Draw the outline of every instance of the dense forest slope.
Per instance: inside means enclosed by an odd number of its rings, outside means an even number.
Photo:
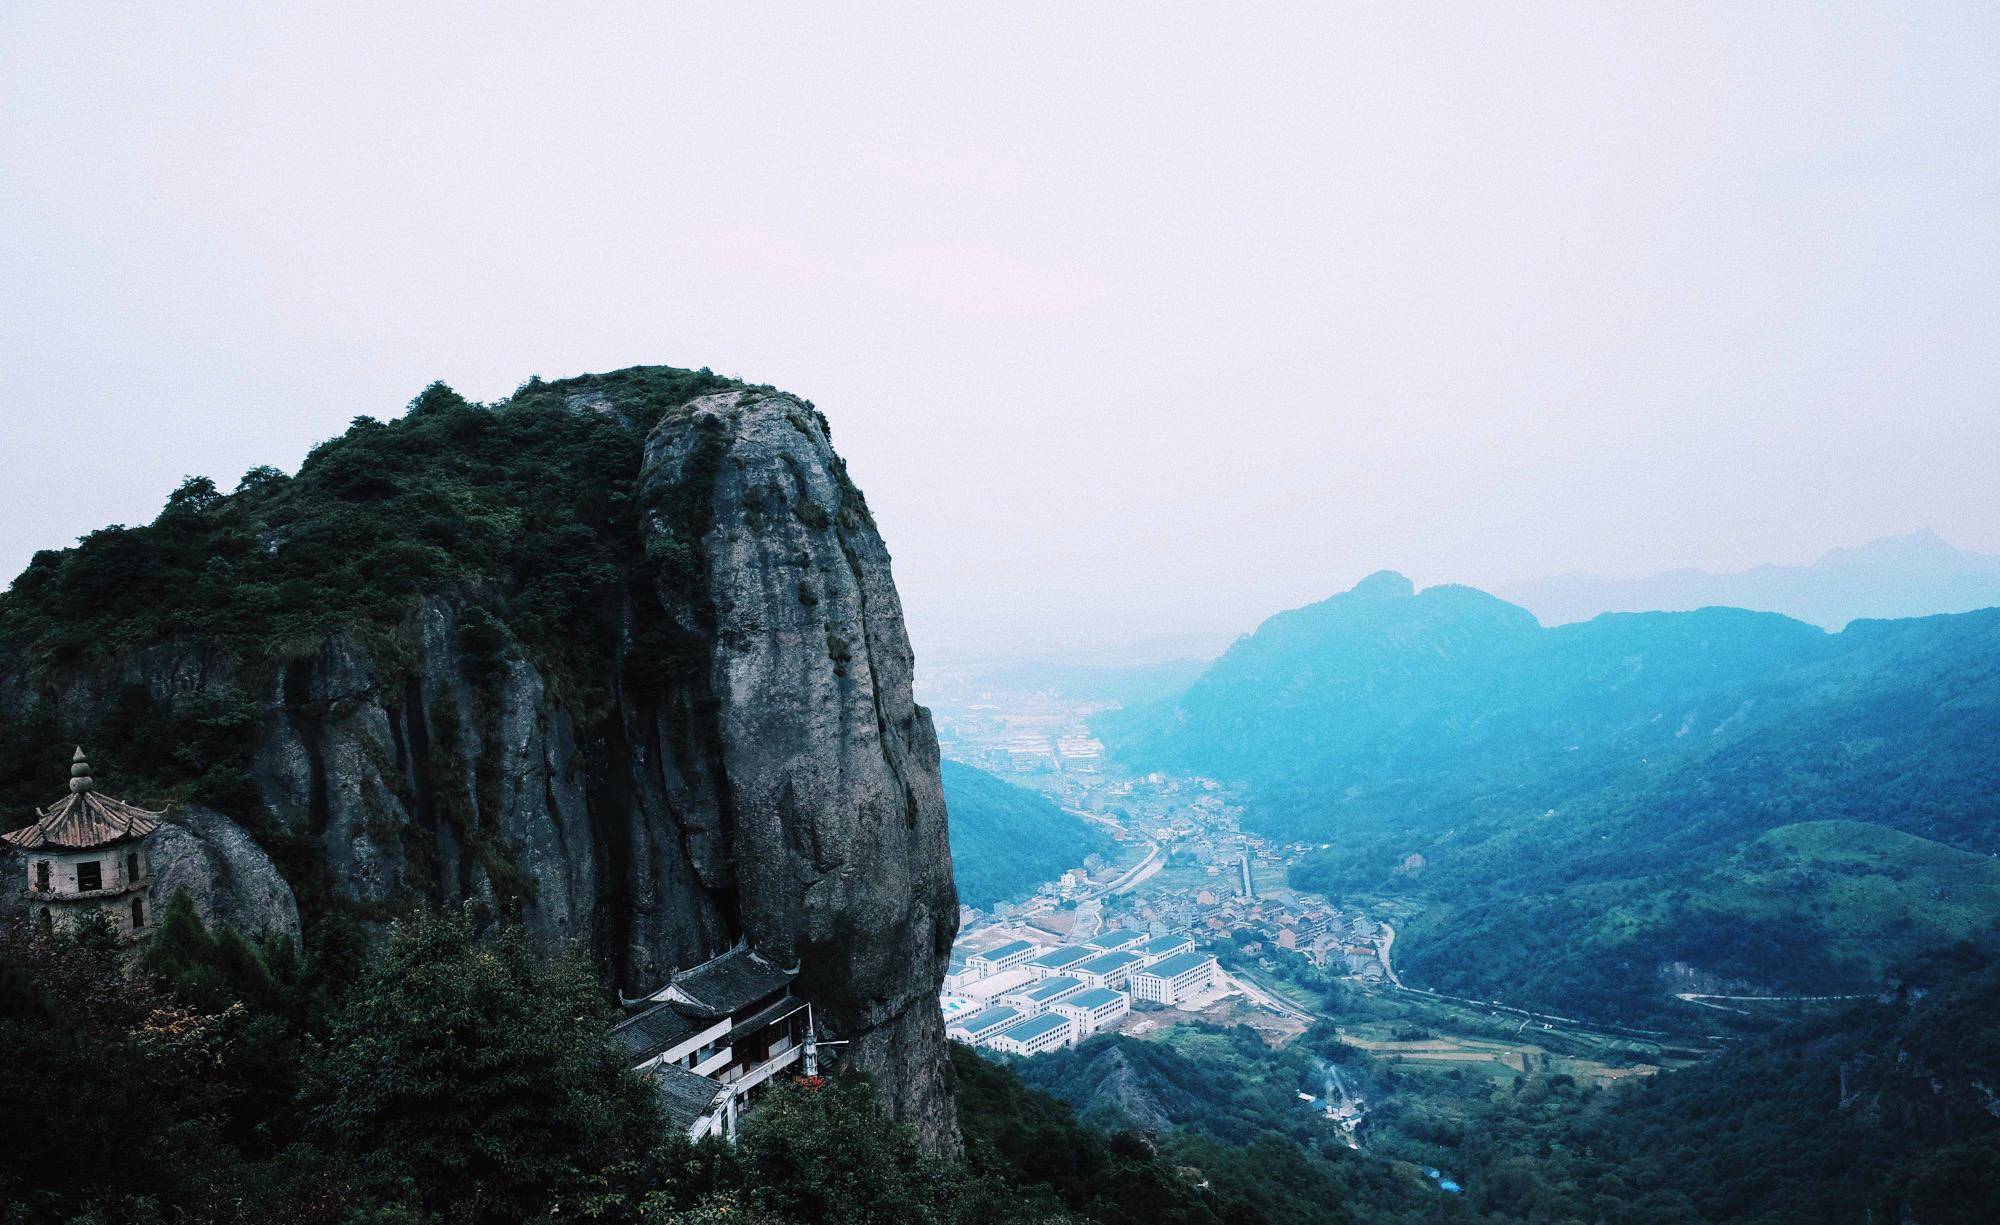
[[[628,994],[655,989],[670,972],[745,939],[776,960],[801,964],[801,985],[895,1108],[933,1146],[956,1142],[935,993],[957,924],[934,728],[911,694],[911,653],[881,536],[810,403],[708,374],[654,367],[525,386],[503,403],[481,407],[435,385],[393,423],[366,418],[311,453],[295,477],[259,468],[226,496],[207,480],[187,481],[152,525],[96,531],[75,548],[39,554],[0,602],[0,809],[16,825],[50,797],[69,745],[86,743],[106,785],[244,830],[291,884],[315,952],[423,904],[465,899],[543,939],[580,940]]]
[[[964,764],[947,760],[943,764],[943,788],[951,816],[950,836],[955,878],[962,903],[983,908],[1024,897],[1042,884],[1081,864],[1091,854],[1109,855],[1116,846],[1101,828],[1066,812],[1041,795]]]
[[[1391,892],[1430,903],[1396,950],[1408,975],[1425,984],[1568,1007],[1652,1008],[1671,984],[1697,991],[1705,981],[1813,990],[1866,984],[1882,955],[1910,953],[1935,937],[1965,934],[1943,906],[1939,922],[1889,923],[1873,906],[1893,890],[1823,887],[1825,874],[1944,874],[1929,884],[1950,888],[1949,852],[1984,858],[2000,850],[2000,763],[1989,750],[2000,727],[2000,611],[1854,625],[1837,635],[1783,617],[1728,609],[1613,615],[1548,630],[1521,609],[1466,587],[1415,589],[1398,575],[1380,574],[1333,600],[1279,615],[1237,644],[1178,700],[1105,717],[1099,726],[1114,753],[1132,766],[1200,772],[1247,785],[1254,799],[1245,821],[1271,835],[1333,844],[1295,872],[1300,884],[1330,892]],[[1752,872],[1728,867],[1768,830],[1826,820],[1887,827],[1908,839],[1856,841],[1838,862],[1817,855],[1826,834],[1762,843]],[[1879,928],[1891,942],[1864,959],[1842,952],[1839,934]]]

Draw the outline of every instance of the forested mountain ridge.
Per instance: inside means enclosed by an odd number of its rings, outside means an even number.
[[[434,385],[394,422],[360,417],[346,434],[315,449],[294,476],[258,468],[228,495],[206,480],[187,481],[152,525],[96,531],[72,549],[39,554],[0,601],[0,802],[15,825],[47,799],[71,745],[91,744],[99,775],[139,799],[173,803],[247,830],[296,891],[313,954],[395,917],[463,900],[548,942],[579,941],[627,994],[655,990],[671,972],[746,939],[780,964],[800,964],[800,987],[926,1144],[949,1149],[955,1136],[936,993],[956,927],[935,731],[910,692],[912,657],[883,542],[815,407],[796,397],[695,371],[642,367],[550,383],[535,380],[490,407]]]
[[[1253,798],[1245,822],[1273,836],[1334,844],[1295,872],[1300,883],[1331,892],[1389,890],[1429,904],[1396,952],[1418,982],[1569,1007],[1650,1008],[1667,964],[1740,981],[1802,987],[1819,978],[1852,983],[1865,967],[1821,957],[1827,928],[1850,920],[1842,913],[1751,913],[1694,886],[1769,829],[1836,819],[1886,826],[1977,856],[2000,851],[2000,768],[1988,748],[2000,731],[2000,611],[1853,625],[1836,635],[1779,616],[1728,609],[1612,616],[1545,629],[1523,610],[1465,587],[1416,591],[1397,575],[1377,575],[1345,595],[1270,619],[1175,701],[1099,720],[1108,747],[1130,765],[1197,772],[1244,784]],[[1915,951],[1917,932],[1893,951]]]
[[[1041,795],[961,762],[943,761],[942,780],[950,816],[950,835],[955,879],[963,904],[983,908],[1019,899],[1069,869],[1081,866],[1090,854],[1108,855],[1116,849],[1113,839],[1098,826],[1066,812]]]

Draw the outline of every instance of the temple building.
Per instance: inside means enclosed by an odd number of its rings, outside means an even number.
[[[33,824],[0,836],[9,849],[22,853],[25,863],[26,896],[31,916],[49,927],[71,927],[91,912],[103,913],[115,930],[130,937],[142,934],[153,920],[146,907],[150,876],[145,839],[159,827],[165,813],[146,810],[98,793],[82,748],[77,748],[71,767],[70,794],[41,812]]]
[[[743,944],[709,961],[675,973],[663,988],[632,1005],[640,1010],[610,1030],[611,1039],[625,1050],[633,1068],[655,1085],[667,1116],[692,1140],[714,1135],[734,1140],[739,1116],[755,1091],[779,1073],[800,1064],[808,1036],[808,1005],[790,990],[797,971],[774,966]]]

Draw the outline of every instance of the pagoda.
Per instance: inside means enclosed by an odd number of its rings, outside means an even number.
[[[46,927],[71,927],[92,911],[103,913],[115,930],[130,937],[142,933],[150,921],[146,903],[150,876],[145,841],[159,826],[165,813],[146,810],[98,793],[82,748],[78,746],[70,770],[69,794],[42,812],[32,825],[0,835],[0,840],[26,857],[26,897],[30,913]]]

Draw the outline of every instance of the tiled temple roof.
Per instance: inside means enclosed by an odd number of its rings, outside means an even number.
[[[693,1019],[680,1012],[670,1003],[660,1003],[613,1026],[610,1032],[611,1039],[632,1058],[642,1061],[661,1054],[713,1025],[714,1021]]]
[[[687,1132],[705,1115],[709,1113],[727,1090],[726,1086],[673,1064],[661,1064],[644,1074],[654,1087],[664,1112],[682,1132]]]
[[[716,1018],[736,1013],[788,986],[797,972],[772,965],[747,947],[740,946],[707,962],[675,974],[669,985],[670,996],[701,1015]]]

